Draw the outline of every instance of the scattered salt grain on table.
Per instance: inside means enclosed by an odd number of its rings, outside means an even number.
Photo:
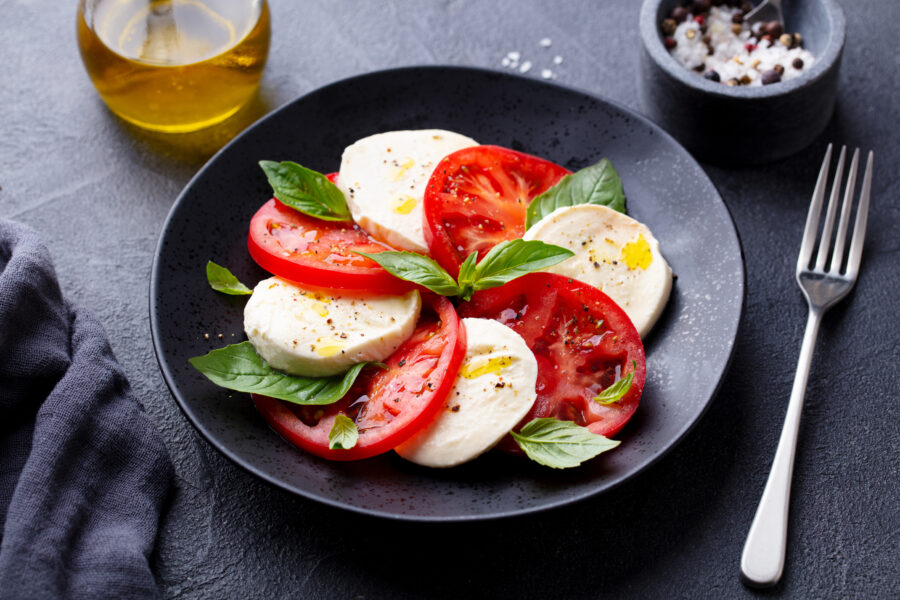
[[[517,51],[509,51],[501,60],[501,66],[512,69],[516,69],[521,73],[528,73],[536,65],[530,60],[526,60],[521,52]],[[550,68],[541,68],[540,75],[543,79],[555,79],[555,74]],[[552,40],[546,37],[539,40],[538,45],[543,48],[549,48],[552,44]],[[552,58],[552,65],[559,65],[563,63],[563,56],[557,55]]]

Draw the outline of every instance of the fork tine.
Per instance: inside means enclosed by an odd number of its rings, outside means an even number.
[[[838,229],[835,240],[835,245],[828,271],[834,274],[839,274],[843,258],[846,236],[853,197],[855,190],[858,169],[859,149],[858,147],[853,155],[849,172],[843,201]]]
[[[842,146],[838,164],[835,170],[834,181],[832,186],[832,190],[826,212],[826,216],[818,251],[816,262],[815,269],[823,272],[831,243],[832,232],[836,213],[838,200],[840,194],[846,155],[846,146]]]
[[[866,170],[864,176],[862,190],[858,207],[849,257],[848,256],[847,276],[855,280],[858,273],[866,230],[871,188],[874,154],[871,150],[868,155]]]
[[[809,265],[814,244],[826,186],[833,146],[829,143],[819,174],[810,205],[797,265],[798,271],[806,269]]]

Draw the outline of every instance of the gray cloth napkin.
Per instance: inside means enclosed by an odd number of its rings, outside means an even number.
[[[0,599],[83,598],[152,598],[161,596],[149,566],[161,514],[174,480],[173,469],[160,435],[135,398],[100,325],[91,315],[63,299],[48,251],[31,228],[0,219],[0,526]]]

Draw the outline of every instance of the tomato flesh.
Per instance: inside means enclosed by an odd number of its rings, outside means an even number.
[[[428,182],[423,201],[424,220],[423,229],[430,256],[455,277],[461,264],[469,254],[476,251],[481,259],[492,247],[501,242],[522,237],[525,231],[526,208],[532,199],[555,184],[570,171],[547,160],[501,147],[485,145],[462,149],[447,156],[439,163]]]
[[[445,297],[423,294],[423,314],[413,334],[386,361],[386,369],[370,366],[362,372],[351,390],[337,403],[325,406],[302,406],[259,395],[253,396],[257,409],[270,426],[291,443],[314,455],[333,460],[353,460],[367,458],[387,451],[405,441],[434,417],[440,409],[451,389],[465,354],[466,335],[453,306]],[[338,414],[344,414],[355,422],[360,436],[355,447],[345,450],[329,448],[328,435]]]
[[[378,253],[392,248],[373,240],[352,221],[339,222],[323,220],[308,216],[272,198],[259,209],[250,222],[248,246],[252,258],[266,271],[288,280],[315,287],[378,293],[402,293],[413,289],[414,285],[390,275],[379,264],[355,252]],[[332,173],[326,176],[334,183],[337,173]]]
[[[604,436],[611,436],[621,430],[637,409],[646,377],[646,365],[643,345],[635,328],[623,310],[601,291],[589,285],[558,275],[546,273],[531,273],[501,287],[477,292],[471,302],[461,305],[461,316],[490,318],[505,324],[520,334],[534,353],[538,364],[537,400],[516,429],[535,418],[549,417],[572,421]],[[620,378],[633,372],[633,383],[621,401],[608,405],[600,405],[593,398]]]

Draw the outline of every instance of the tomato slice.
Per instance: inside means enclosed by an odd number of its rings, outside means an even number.
[[[293,209],[272,198],[259,209],[250,222],[248,245],[251,256],[266,271],[290,281],[321,288],[333,288],[376,293],[404,293],[415,286],[391,275],[375,262],[354,252],[374,253],[392,249],[372,239],[352,221],[341,222],[327,221],[308,216]],[[326,176],[334,183],[337,173],[332,173]]]
[[[353,460],[367,458],[387,451],[400,444],[433,419],[444,403],[452,387],[465,354],[466,336],[453,305],[446,298],[430,294],[423,294],[423,313],[413,334],[385,363],[388,368],[369,367],[362,372],[349,393],[335,404],[324,406],[301,406],[258,395],[253,396],[257,409],[270,426],[291,443],[314,455],[333,460]],[[359,431],[357,446],[346,450],[330,450],[328,436],[337,414],[343,414],[353,419]]]
[[[547,273],[531,273],[499,287],[476,293],[471,301],[460,306],[461,316],[491,318],[508,326],[520,334],[534,353],[538,363],[537,398],[532,408],[516,429],[535,418],[550,417],[572,421],[604,436],[611,436],[621,430],[637,409],[646,378],[646,365],[643,345],[637,331],[624,311],[599,289],[559,275]],[[621,400],[610,405],[600,405],[592,399],[620,378],[634,372],[632,386]],[[508,441],[503,447],[511,448]]]
[[[532,199],[555,184],[570,171],[545,159],[500,147],[487,145],[463,149],[453,153],[441,160],[428,182],[423,201],[423,229],[430,255],[445,269],[456,278],[461,263],[475,250],[481,259],[493,246],[503,241],[522,237],[525,231],[526,208]]]

